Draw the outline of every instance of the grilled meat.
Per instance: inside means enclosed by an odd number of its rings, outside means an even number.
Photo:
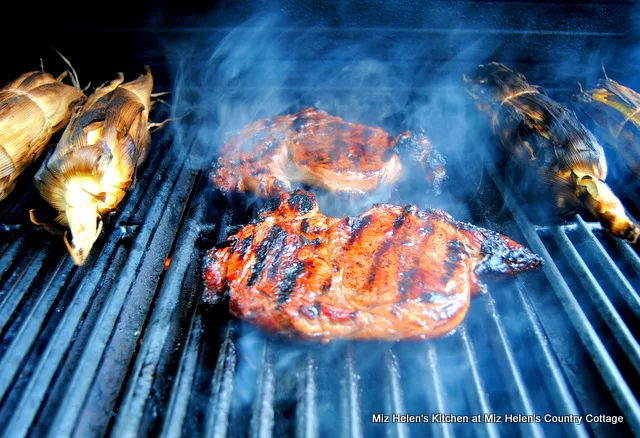
[[[257,219],[208,252],[205,262],[205,302],[215,303],[224,297],[230,297],[230,309],[233,314],[271,331],[327,341],[337,338],[366,339],[392,339],[431,338],[447,334],[459,325],[467,312],[472,295],[485,289],[479,277],[502,276],[518,273],[541,265],[540,258],[515,242],[497,233],[453,220],[447,213],[436,210],[423,211],[412,205],[402,206],[379,204],[358,216],[339,219],[325,216],[319,212],[314,196],[309,192],[298,190],[284,195]]]
[[[382,185],[394,183],[409,168],[417,167],[425,177],[428,186],[437,194],[445,177],[444,159],[431,145],[424,133],[408,131],[394,138],[390,136],[380,128],[345,122],[340,118],[311,107],[300,112],[271,119],[262,119],[248,125],[226,142],[211,175],[214,185],[225,192],[252,192],[261,197],[276,197],[293,189],[294,183],[299,182],[324,188],[332,192],[361,193],[371,191]]]
[[[56,222],[69,227],[72,235],[71,244],[65,235],[65,243],[75,263],[80,265],[84,263],[102,228],[102,217],[111,213],[115,210],[133,184],[137,167],[146,157],[150,139],[148,117],[151,106],[151,94],[154,80],[148,67],[146,74],[133,81],[125,83],[121,72],[114,81],[97,89],[80,110],[72,118],[54,152],[43,164],[35,176],[35,184],[43,198],[60,212]],[[32,211],[32,222],[38,223]]]
[[[525,190],[534,194],[550,192],[559,214],[566,214],[584,210],[591,213],[612,235],[634,243],[640,233],[640,228],[626,213],[624,207],[604,181],[607,175],[607,165],[602,147],[591,133],[579,122],[574,113],[541,93],[540,89],[529,84],[523,75],[497,63],[479,66],[472,78],[465,77],[468,92],[476,101],[478,108],[490,114],[494,132],[504,146],[509,163],[515,168],[514,176]]]
[[[640,177],[640,94],[629,88],[621,85],[605,76],[594,89],[582,92],[574,97],[580,104],[581,111],[594,122],[596,135],[618,155],[622,156],[636,177]]]

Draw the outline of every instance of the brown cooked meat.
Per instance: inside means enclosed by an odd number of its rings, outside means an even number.
[[[284,195],[257,219],[208,252],[205,262],[205,302],[214,303],[228,296],[232,314],[274,332],[328,341],[337,338],[364,339],[393,339],[430,338],[447,334],[459,325],[467,312],[471,296],[485,289],[479,277],[511,275],[539,266],[540,258],[514,241],[497,233],[454,220],[447,213],[437,210],[421,210],[414,206],[377,205],[360,215],[339,219],[326,216],[319,212],[314,196],[308,192],[300,190]]]
[[[424,133],[408,131],[394,138],[380,128],[345,122],[340,118],[313,108],[308,108],[298,113],[256,121],[246,126],[223,145],[220,156],[211,174],[214,185],[224,192],[252,192],[261,197],[276,197],[292,189],[297,182],[324,188],[332,192],[360,193],[372,191],[382,185],[394,183],[409,169],[416,169],[426,179],[427,185],[437,194],[445,177],[444,159],[431,145]]]

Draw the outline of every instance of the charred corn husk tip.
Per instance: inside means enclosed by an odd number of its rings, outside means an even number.
[[[636,243],[640,234],[640,226],[628,216],[621,202],[606,183],[600,179],[591,175],[572,172],[572,176],[576,182],[576,196],[581,202],[584,207],[613,235],[617,237],[628,241],[631,243]]]
[[[60,213],[55,222],[70,228],[71,240],[65,235],[65,243],[75,263],[79,265],[84,264],[102,229],[102,218],[115,210],[133,184],[137,167],[145,159],[149,142],[149,127],[148,114],[151,107],[151,94],[154,82],[148,67],[145,74],[133,81],[124,84],[124,77],[120,72],[115,80],[98,88],[87,100],[85,104],[72,118],[53,154],[43,165],[34,178],[41,195]]]
[[[49,142],[53,134],[66,126],[75,107],[86,98],[78,86],[65,85],[62,81],[66,75],[61,75],[57,79],[46,72],[27,72],[0,90],[0,200],[5,199],[15,186],[17,178],[24,169],[39,157]]]

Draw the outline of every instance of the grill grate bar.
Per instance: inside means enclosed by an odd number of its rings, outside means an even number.
[[[310,351],[306,356],[302,368],[298,374],[298,403],[296,409],[296,436],[303,436],[307,438],[318,438],[318,422],[317,393],[318,391],[316,381],[317,365]]]
[[[581,283],[594,301],[597,308],[618,341],[620,345],[631,361],[637,371],[640,372],[640,347],[630,331],[616,310],[604,291],[600,286],[571,241],[562,230],[557,230],[554,235],[558,241],[562,242],[561,248],[567,257],[571,259],[573,268],[576,272]]]
[[[576,219],[581,230],[583,230],[591,247],[602,256],[598,259],[603,261],[606,267],[605,271],[617,288],[635,315],[640,318],[640,297],[622,273],[616,264],[611,258],[595,235],[589,229],[586,225],[583,219],[577,216]]]
[[[237,369],[238,355],[231,323],[227,323],[226,327],[223,331],[224,340],[221,345],[219,350],[217,362],[211,383],[213,396],[209,407],[207,413],[205,436],[209,437],[222,438],[227,436],[227,431],[234,384],[234,377]]]
[[[491,413],[492,411],[482,379],[479,368],[474,346],[471,340],[470,340],[466,324],[462,324],[459,329],[460,336],[471,371],[475,388],[475,395],[483,413]],[[495,423],[489,422],[483,422],[488,436],[492,438],[500,436]]]
[[[191,256],[194,246],[199,235],[199,226],[204,213],[204,202],[199,202],[187,223],[177,243],[177,251],[172,256],[172,260],[158,296],[150,321],[144,335],[144,341],[136,359],[132,374],[128,383],[127,392],[119,408],[119,414],[113,433],[116,436],[134,435],[140,428],[141,423],[154,381],[160,362],[163,358],[164,347],[169,341],[171,328],[174,324],[169,323],[179,310],[181,294],[175,292],[186,289],[183,284],[192,261]]]
[[[45,323],[45,319],[52,304],[61,292],[50,287],[53,280],[65,282],[73,267],[69,257],[60,260],[51,279],[43,289],[34,305],[25,319],[25,324],[21,326],[14,339],[8,347],[0,361],[0,367],[3,371],[3,377],[0,381],[0,398],[2,398],[15,376],[21,368],[24,359],[39,333]],[[62,278],[57,278],[58,274]]]
[[[198,359],[199,345],[201,341],[202,324],[200,318],[197,314],[193,319],[193,323],[189,328],[189,337],[176,374],[175,386],[172,390],[172,395],[167,407],[167,414],[164,420],[163,429],[161,435],[164,438],[177,438],[182,436],[182,430],[184,423],[188,416],[188,408],[189,398],[192,393]]]
[[[85,310],[93,298],[93,294],[99,285],[100,278],[88,276],[86,280],[79,286],[73,300],[68,305],[65,313],[57,326],[34,371],[19,403],[15,410],[16,414],[12,418],[7,427],[11,432],[13,436],[24,436],[28,429],[35,414],[35,407],[39,406],[52,379],[57,365],[63,360],[77,327],[81,320]],[[93,268],[99,272],[104,272],[108,265],[109,257],[116,247],[116,240],[111,238],[109,243],[103,251],[99,261]],[[28,410],[29,405],[33,408]]]
[[[2,279],[9,270],[25,247],[26,241],[25,235],[21,235],[15,242],[11,244],[1,256],[3,263],[0,267],[0,279]]]
[[[354,354],[350,345],[345,352],[344,362],[344,375],[342,381],[342,395],[341,399],[342,407],[342,413],[341,417],[343,422],[343,436],[353,438],[362,438],[363,434],[361,421],[360,400],[359,386],[358,382],[359,378],[355,368]]]
[[[127,299],[136,301],[136,305],[147,309],[153,295],[159,276],[177,229],[171,215],[181,216],[184,208],[184,200],[192,190],[195,177],[187,165],[188,160],[183,155],[183,159],[170,168],[166,177],[167,181],[157,193],[149,210],[149,214],[145,219],[145,224],[136,236],[119,279],[104,305],[66,391],[51,429],[53,434],[66,435],[71,433],[83,408],[89,400],[85,399],[102,363],[95,358],[103,358],[113,332],[122,313]],[[136,339],[145,317],[142,314],[142,321],[131,321],[127,326],[126,334],[131,333]],[[133,355],[133,345],[129,350],[121,353]],[[147,298],[136,300],[138,292]],[[114,360],[116,354],[112,353],[106,360]]]
[[[627,262],[633,266],[635,270],[640,271],[640,258],[636,252],[625,242],[619,239],[614,239],[617,248],[625,260]]]
[[[395,413],[406,413],[407,411],[405,407],[403,391],[402,392],[400,370],[397,357],[391,349],[385,353],[385,363],[387,387],[386,395],[388,408],[386,412]],[[401,422],[391,422],[389,425],[388,435],[400,438],[405,438],[409,436],[408,428],[406,424]]]
[[[267,341],[264,347],[260,376],[258,380],[258,396],[254,405],[254,411],[251,419],[250,436],[254,438],[268,438],[272,436],[274,424],[274,408],[275,386],[275,378],[272,348]]]
[[[440,413],[449,413],[446,409],[445,402],[446,397],[443,390],[443,384],[441,380],[439,364],[435,348],[430,342],[426,346],[426,352],[431,379],[430,386],[435,394],[436,409],[433,411]],[[450,423],[443,422],[442,423],[438,423],[440,427],[436,430],[436,434],[444,438],[449,438],[453,437],[453,434]]]
[[[542,256],[545,261],[543,269],[574,326],[616,401],[623,412],[633,432],[640,435],[640,406],[611,357],[607,352],[601,340],[585,315],[548,251],[533,227],[518,206],[511,192],[506,190],[494,167],[488,164],[487,169],[498,189],[533,251]]]

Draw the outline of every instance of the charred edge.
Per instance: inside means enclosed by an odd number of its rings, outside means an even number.
[[[214,248],[216,250],[227,248],[236,244],[239,239],[236,237],[232,237],[215,245]]]
[[[300,132],[306,127],[311,120],[309,117],[304,116],[300,116],[293,119],[292,125],[291,125],[294,131],[299,133]]]
[[[281,251],[287,237],[287,233],[278,225],[274,225],[269,232],[264,240],[260,244],[256,252],[256,259],[254,264],[252,267],[252,272],[248,281],[247,282],[247,287],[252,287],[259,278],[261,274],[264,270],[269,252],[272,248]],[[277,265],[277,260],[274,260],[274,265]],[[272,266],[271,270],[275,269]]]
[[[315,205],[315,201],[313,197],[309,192],[303,191],[297,191],[290,195],[288,200],[288,204],[291,209],[300,213],[301,214],[305,214],[312,210]]]
[[[310,229],[310,227],[309,220],[305,218],[301,221],[301,225],[300,228],[303,233],[309,233]]]
[[[275,212],[278,208],[281,202],[280,198],[268,198],[264,203],[258,212],[258,216],[260,216]],[[252,223],[261,221],[261,218],[251,222]]]
[[[453,239],[448,242],[447,248],[447,258],[444,263],[446,270],[445,275],[441,279],[443,284],[446,284],[453,276],[456,268],[460,259],[459,256],[463,249],[462,243],[457,239]]]
[[[501,275],[519,273],[541,265],[542,259],[538,256],[524,247],[519,247],[511,248],[500,234],[492,232],[484,232],[486,238],[481,245],[481,250],[485,257],[478,265],[475,271],[477,275]]]
[[[318,303],[316,303],[312,306],[300,306],[299,310],[301,314],[308,318],[309,319],[315,319],[319,316],[321,308],[321,305]]]
[[[279,288],[280,290],[278,296],[278,306],[280,306],[288,301],[296,286],[297,280],[304,270],[305,266],[304,262],[300,261],[296,261],[291,265],[286,267],[283,271],[282,280]]]
[[[351,234],[348,241],[346,245],[346,249],[350,248],[360,237],[363,231],[372,221],[372,215],[368,215],[363,217],[359,216],[347,218],[347,224],[350,228]]]
[[[242,259],[248,254],[250,249],[253,242],[253,235],[250,235],[250,236],[243,240],[241,242],[239,250],[240,254],[240,258]]]
[[[415,206],[411,205],[406,205],[408,206],[405,206],[402,213],[394,222],[393,227],[395,231],[399,230],[405,222],[408,217],[417,209]]]
[[[424,133],[420,131],[410,133],[410,135],[401,135],[396,142],[393,148],[394,152],[396,152],[400,158],[408,164],[419,164],[421,158],[424,152],[424,146],[420,142],[421,137],[425,137]]]

